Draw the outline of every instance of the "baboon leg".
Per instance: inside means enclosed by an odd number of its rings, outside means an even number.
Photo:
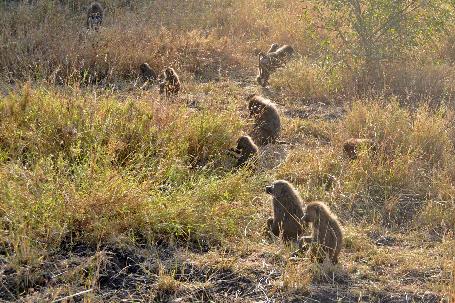
[[[279,236],[279,232],[280,233],[278,224],[276,223],[273,217],[271,217],[267,220],[267,224],[268,230],[272,232],[275,236]]]
[[[336,255],[336,251],[332,249],[330,249],[328,254],[330,259],[331,260],[333,264],[337,264],[338,262],[338,257]]]
[[[268,81],[270,76],[269,72],[263,72],[261,78],[262,83],[259,84],[263,87],[269,86],[268,85]]]

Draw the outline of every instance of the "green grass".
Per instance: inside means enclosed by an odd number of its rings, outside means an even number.
[[[381,62],[381,82],[366,83],[357,55],[346,51],[340,37],[322,24],[328,12],[315,2],[294,0],[172,1],[104,1],[108,9],[104,25],[98,33],[84,30],[84,2],[67,0],[64,7],[57,1],[39,1],[34,7],[25,2],[0,5],[0,237],[0,285],[5,285],[16,300],[50,301],[88,289],[85,302],[119,301],[125,299],[233,302],[224,296],[238,297],[244,301],[301,299],[313,293],[323,302],[336,289],[336,298],[376,301],[394,296],[417,298],[423,289],[445,297],[455,294],[453,253],[455,220],[455,136],[453,104],[453,30],[448,24],[446,31],[414,46],[412,56]],[[307,254],[297,260],[289,258],[295,246],[267,237],[263,228],[273,209],[263,187],[278,178],[293,182],[305,202],[323,199],[339,217],[346,233],[340,266],[314,265]],[[257,92],[277,103],[283,123],[282,140],[288,143],[261,147],[257,168],[234,169],[235,161],[227,152],[241,135],[252,129],[247,110],[246,95]],[[273,42],[292,45],[297,52],[292,62],[272,75],[270,88],[262,89],[255,82],[258,50],[266,50]],[[176,69],[184,86],[178,98],[159,97],[156,86],[143,87],[138,78],[138,65],[147,61],[157,72],[170,65]],[[375,150],[364,151],[352,162],[342,152],[343,141],[351,137],[370,138],[376,142]],[[124,279],[113,287],[105,278]]]
[[[35,90],[25,86],[20,93],[0,99],[0,110],[2,118],[1,138],[2,170],[1,177],[2,225],[7,234],[2,243],[13,246],[10,255],[18,257],[20,263],[35,260],[33,252],[56,248],[67,235],[76,235],[94,243],[117,236],[140,234],[150,239],[161,235],[188,238],[203,235],[218,241],[225,237],[239,234],[251,215],[256,208],[252,201],[261,179],[248,181],[249,173],[230,171],[234,163],[226,151],[233,144],[242,124],[238,118],[226,112],[190,112],[182,106],[163,107],[152,103],[127,101],[122,103],[108,96],[95,101],[87,96],[72,98],[42,90]]]

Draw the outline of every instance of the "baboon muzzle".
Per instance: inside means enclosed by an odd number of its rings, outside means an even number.
[[[267,194],[272,194],[273,188],[272,186],[266,186],[266,190],[265,190]]]

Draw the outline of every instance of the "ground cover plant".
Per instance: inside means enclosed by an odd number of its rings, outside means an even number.
[[[453,4],[449,1],[385,1],[377,0],[315,1],[285,0],[177,1],[103,0],[106,11],[101,28],[88,31],[85,21],[89,1],[42,1],[4,1],[0,3],[0,302],[266,302],[453,302],[455,298],[455,196],[454,51]],[[304,202],[323,200],[341,221],[345,238],[338,265],[314,262],[309,253],[295,254],[296,243],[286,243],[266,233],[266,221],[273,209],[264,187],[279,179],[287,180],[295,186]],[[282,120],[280,143],[261,146],[256,161],[238,169],[230,151],[240,136],[250,132],[253,126],[246,99],[255,92],[275,102]],[[293,45],[295,56],[270,76],[270,86],[263,88],[256,83],[258,52],[267,50],[272,43]],[[159,94],[158,84],[141,80],[139,66],[146,61],[156,73],[171,65],[177,72],[183,85],[178,95],[167,98]],[[350,138],[368,138],[374,140],[374,148],[361,150],[353,161],[343,153],[343,143]]]

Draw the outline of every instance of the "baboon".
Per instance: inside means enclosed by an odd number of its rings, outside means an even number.
[[[140,72],[141,76],[144,81],[153,81],[157,79],[157,75],[150,67],[148,63],[144,63],[140,65]]]
[[[336,217],[330,210],[328,206],[322,202],[317,201],[309,203],[306,207],[302,221],[306,223],[311,223],[312,227],[312,236],[307,236],[302,238],[303,243],[310,243],[318,245],[312,251],[318,262],[322,263],[327,255],[334,265],[338,263],[338,257],[342,246],[343,234],[341,226]]]
[[[250,117],[254,117],[255,121],[253,130],[251,134],[255,142],[260,145],[265,145],[269,143],[275,143],[280,133],[281,129],[281,124],[279,115],[277,110],[274,104],[269,100],[261,96],[255,94],[248,96],[247,100],[249,101],[248,106]]]
[[[101,4],[100,3],[95,1],[90,4],[88,9],[87,12],[87,28],[90,29],[98,30],[102,23],[104,16],[104,10]]]
[[[357,138],[351,138],[347,140],[346,140],[343,145],[343,149],[346,154],[351,160],[355,160],[357,157],[359,152],[362,148],[364,149],[371,150],[375,150],[375,145],[373,140],[364,138],[363,139]]]
[[[289,182],[282,180],[277,180],[269,186],[266,186],[266,193],[272,195],[273,217],[269,218],[267,222],[267,227],[274,235],[279,236],[281,232],[283,238],[285,241],[296,240],[303,234],[303,223],[301,219],[303,216],[302,202],[299,194]]]
[[[275,43],[273,43],[270,48],[267,52],[268,53],[274,52],[279,48],[279,44]]]
[[[239,167],[243,166],[250,160],[257,156],[258,152],[258,148],[250,136],[249,136],[243,135],[245,136],[241,136],[237,141],[237,145],[236,148],[232,150],[238,157],[236,167]]]
[[[259,74],[256,79],[259,84],[264,87],[268,85],[268,81],[272,73],[277,69],[285,65],[294,52],[294,50],[291,46],[287,45],[279,46],[280,45],[273,43],[266,55],[260,51],[259,56],[259,62],[258,64]]]
[[[173,95],[177,95],[181,87],[181,84],[178,76],[174,69],[170,67],[166,67],[161,77],[159,84],[160,94],[166,93],[165,94],[166,96]]]

